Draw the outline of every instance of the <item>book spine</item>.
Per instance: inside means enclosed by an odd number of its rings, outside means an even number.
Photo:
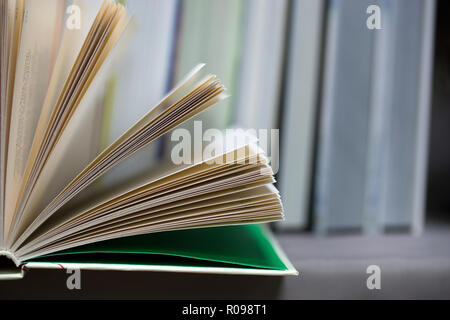
[[[288,2],[284,0],[268,0],[256,1],[252,0],[247,2],[244,10],[245,22],[243,33],[241,65],[239,75],[238,85],[235,89],[238,93],[236,101],[236,118],[238,125],[248,128],[263,129],[276,128],[282,75],[284,47],[284,40],[286,32],[287,6]]]
[[[18,280],[24,278],[24,269],[21,265],[20,261],[9,251],[0,251],[0,281],[5,280]]]
[[[333,78],[337,68],[336,63],[336,57],[338,36],[339,30],[337,1],[331,0],[328,7],[326,30],[325,54],[323,83],[323,97],[320,114],[318,140],[318,148],[316,180],[314,194],[314,202],[313,207],[314,223],[313,227],[316,233],[323,234],[327,232],[329,221],[329,205],[328,201],[329,197],[329,163],[327,160],[331,155],[331,145],[332,121],[334,110],[332,102],[332,98],[335,84]]]
[[[372,2],[368,1],[330,1],[330,19],[328,27],[323,98],[321,114],[322,120],[320,138],[317,193],[319,199],[317,209],[317,229],[323,231],[328,229],[351,230],[360,230],[362,226],[365,188],[366,188],[368,126],[370,117],[371,81],[373,55],[374,33],[366,27],[365,14],[366,10]]]
[[[388,0],[386,1],[382,0],[377,3],[380,6],[382,14],[382,25],[380,30],[374,30],[375,35],[371,95],[369,121],[368,151],[367,162],[366,184],[363,214],[363,232],[369,234],[379,233],[383,231],[384,209],[385,198],[383,193],[384,187],[384,181],[390,177],[385,176],[390,127],[390,109],[392,105],[390,98],[393,95],[391,91],[393,79],[393,53],[394,45],[393,38],[395,24],[392,12],[392,3]]]
[[[425,195],[427,167],[428,147],[429,135],[431,95],[433,60],[435,14],[436,10],[436,4],[435,0],[431,0],[422,2],[423,8],[423,15],[421,53],[420,76],[421,81],[418,92],[418,107],[416,147],[415,175],[413,197],[412,230],[414,234],[419,234],[423,231],[425,210]]]
[[[183,10],[181,18],[181,26],[176,69],[176,77],[178,81],[187,71],[200,62],[207,65],[208,70],[214,70],[226,87],[233,91],[237,84],[237,77],[241,59],[240,52],[242,28],[244,21],[243,17],[244,1],[237,0],[221,1],[216,0],[208,1],[191,0],[183,2]],[[198,116],[196,120],[202,120],[207,128],[225,129],[233,119],[235,98],[231,97],[222,102],[220,108],[214,108]],[[192,128],[192,120],[181,127]]]
[[[384,191],[385,196],[384,223],[386,228],[402,228],[420,230],[423,223],[423,203],[425,191],[424,186],[426,158],[426,141],[428,136],[429,106],[429,88],[431,81],[431,54],[432,40],[425,40],[425,34],[432,38],[432,32],[426,8],[423,1],[414,0],[412,1],[396,1],[392,2],[395,25],[394,31],[393,48],[392,78],[395,80],[392,84],[390,111],[390,133],[387,141],[388,147]]]
[[[286,90],[284,103],[282,111],[282,146],[280,174],[280,187],[283,197],[286,214],[286,220],[279,224],[280,228],[287,229],[296,229],[305,228],[308,224],[312,164],[313,143],[317,111],[319,79],[323,20],[324,1],[306,0],[294,1],[291,10],[291,34],[289,39]]]

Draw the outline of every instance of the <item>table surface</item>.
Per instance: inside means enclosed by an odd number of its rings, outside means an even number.
[[[327,299],[394,298],[432,299],[450,298],[450,224],[442,224],[427,226],[423,235],[415,237],[405,234],[393,234],[378,236],[340,235],[321,237],[306,233],[287,233],[277,234],[280,243],[293,263],[300,273],[299,277],[272,277],[186,274],[139,272],[94,271],[82,271],[81,290],[68,290],[66,286],[67,273],[63,270],[31,270],[22,281],[0,281],[0,299],[14,298],[67,299],[216,299]],[[368,290],[366,283],[369,276],[366,272],[368,265],[379,265],[381,272],[381,290]]]

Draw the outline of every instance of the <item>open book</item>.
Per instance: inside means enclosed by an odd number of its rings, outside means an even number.
[[[224,87],[214,75],[202,75],[202,65],[197,66],[164,98],[121,136],[107,145],[103,144],[105,109],[101,101],[109,71],[120,58],[137,27],[133,18],[121,4],[104,0],[89,20],[89,1],[75,1],[76,8],[87,14],[81,24],[70,29],[66,23],[64,1],[54,0],[1,0],[1,83],[0,240],[1,278],[21,278],[24,269],[70,267],[96,269],[176,271],[281,275],[296,273],[265,227],[259,224],[283,219],[282,206],[278,192],[273,186],[273,173],[263,152],[251,139],[236,143],[214,141],[211,156],[197,160],[190,164],[176,165],[168,160],[150,167],[148,171],[120,179],[105,179],[110,170],[120,170],[120,164],[135,156],[139,151],[179,125],[225,98]]]

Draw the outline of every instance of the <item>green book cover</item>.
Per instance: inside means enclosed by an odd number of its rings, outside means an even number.
[[[52,267],[57,268],[74,266],[84,269],[112,269],[121,270],[133,265],[137,270],[184,271],[224,273],[265,274],[281,275],[298,274],[286,258],[269,231],[264,225],[241,225],[237,226],[216,227],[163,232],[127,237],[90,244],[47,255],[24,262],[25,268]]]

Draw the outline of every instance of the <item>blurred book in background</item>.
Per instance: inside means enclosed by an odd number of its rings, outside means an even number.
[[[318,99],[319,95],[320,66],[322,50],[322,40],[324,9],[325,1],[317,0],[299,0],[291,2],[290,15],[289,34],[287,50],[286,83],[284,89],[284,95],[282,107],[281,134],[282,139],[281,144],[279,184],[282,191],[284,208],[287,213],[285,221],[278,224],[282,228],[297,229],[306,227],[309,223],[309,199],[311,195],[311,185],[313,160],[314,138]]]
[[[102,144],[107,146],[115,140],[129,127],[148,112],[148,106],[154,105],[166,94],[173,84],[169,83],[171,79],[173,61],[172,56],[176,33],[177,0],[157,1],[127,0],[123,2],[127,7],[129,11],[134,13],[139,23],[139,28],[123,60],[111,74],[105,93]],[[112,182],[137,173],[149,168],[158,158],[158,144],[148,146],[137,154],[129,161],[124,162],[120,170],[115,170],[102,181]]]
[[[231,92],[233,96],[222,102],[218,108],[214,108],[200,116],[197,120],[203,120],[205,125],[211,128],[223,129],[232,122],[234,109],[234,93],[236,89],[242,40],[243,9],[245,1],[237,0],[222,1],[218,0],[190,0],[181,2],[181,9],[179,37],[176,45],[175,78],[178,82],[184,74],[190,69],[193,63],[205,63],[208,70],[214,70],[215,74],[220,74],[220,79]]]
[[[362,214],[364,205],[365,175],[367,156],[367,145],[370,108],[373,41],[376,31],[370,30],[366,27],[366,16],[365,12],[371,1],[348,0],[342,1],[334,0],[329,2],[327,17],[327,24],[325,46],[325,55],[321,112],[319,135],[318,158],[314,209],[315,229],[320,233],[328,229],[345,228],[354,229],[362,226]]]
[[[287,31],[288,1],[284,0],[247,0],[245,4],[245,18],[242,30],[243,40],[236,92],[236,125],[244,128],[263,129],[273,129],[278,128],[279,102],[281,91],[281,82],[283,74],[283,67],[285,40]]]
[[[430,105],[429,99],[434,33],[434,1],[414,0],[258,0],[191,0],[149,1],[129,0],[125,3],[141,22],[140,30],[124,65],[112,75],[105,96],[105,109],[112,110],[104,120],[104,144],[114,139],[121,130],[140,117],[146,106],[154,104],[194,63],[206,63],[208,69],[218,73],[232,97],[195,118],[202,121],[203,130],[210,128],[224,129],[227,125],[249,129],[280,129],[279,187],[283,198],[286,220],[278,225],[281,229],[312,229],[320,233],[336,230],[375,233],[393,229],[420,231],[423,227],[427,147]],[[173,144],[166,141],[147,148],[128,162],[116,173],[137,171],[160,160],[161,145],[168,151]],[[379,8],[381,29],[369,29],[366,22],[374,5]],[[144,109],[128,110],[125,101],[130,101]],[[182,126],[193,131],[193,121]],[[116,179],[114,171],[106,179]]]
[[[328,21],[324,86],[320,128],[315,210],[315,228],[319,233],[334,230],[363,230],[369,233],[384,231],[388,228],[403,228],[419,232],[423,228],[425,180],[429,114],[433,39],[434,1],[374,1],[330,1]],[[366,17],[359,14],[371,4],[376,4],[381,8],[382,30],[371,30],[363,27]]]

